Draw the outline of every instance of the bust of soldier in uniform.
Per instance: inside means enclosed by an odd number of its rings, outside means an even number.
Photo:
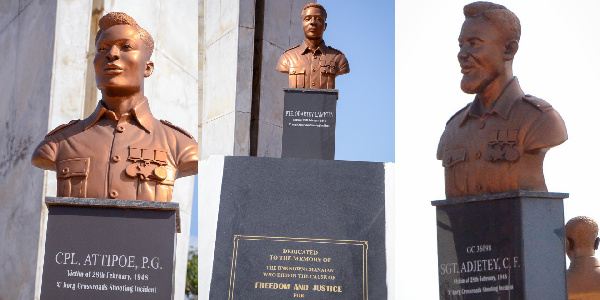
[[[190,134],[169,122],[155,119],[150,111],[148,101],[144,95],[144,78],[152,74],[155,65],[150,60],[154,46],[153,38],[128,15],[114,12],[103,16],[99,21],[100,29],[96,35],[94,64],[96,84],[103,96],[93,113],[84,120],[74,120],[51,131],[34,151],[31,161],[34,166],[57,172],[57,197],[70,197],[162,201],[170,202],[175,178],[197,174],[198,145]]]
[[[285,51],[280,58],[277,67],[277,71],[289,74],[289,87],[294,88],[304,88],[335,89],[335,80],[336,76],[349,73],[349,64],[344,54],[338,50],[326,45],[322,37],[327,25],[326,21],[327,15],[325,8],[317,3],[310,3],[304,7],[301,14],[304,33],[306,37],[302,44],[293,47]]]
[[[600,299],[600,262],[594,256],[595,250],[597,250],[600,240],[598,237],[598,226],[596,222],[588,217],[579,216],[569,220],[565,226],[566,244],[566,252],[570,260],[570,264],[567,273],[568,300],[585,300]]]
[[[447,198],[515,190],[547,191],[543,174],[543,160],[548,149],[564,142],[568,138],[564,122],[560,116],[549,103],[533,96],[524,94],[512,70],[513,59],[518,50],[521,30],[519,20],[516,15],[503,6],[487,2],[476,2],[464,6],[465,19],[460,34],[458,59],[463,77],[461,81],[461,89],[466,93],[476,95],[474,100],[450,118],[441,137],[437,151],[437,159],[442,161],[445,172],[445,184]]]

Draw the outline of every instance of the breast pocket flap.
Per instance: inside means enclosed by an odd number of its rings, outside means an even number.
[[[443,159],[442,163],[444,167],[450,167],[460,162],[461,162],[465,161],[466,157],[466,149],[458,149],[454,150],[451,150],[444,152]]]
[[[75,177],[87,177],[89,169],[89,158],[76,158],[72,159],[68,159],[57,162],[57,178],[59,179]]]

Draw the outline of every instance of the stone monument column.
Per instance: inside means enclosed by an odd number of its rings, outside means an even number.
[[[28,160],[36,145],[48,131],[73,119],[81,119],[90,114],[99,98],[95,85],[91,63],[94,55],[93,43],[99,18],[110,11],[125,11],[143,24],[156,40],[153,58],[157,73],[146,81],[146,91],[154,116],[159,119],[177,120],[177,124],[196,136],[198,84],[197,60],[198,54],[196,39],[198,35],[196,0],[179,1],[177,6],[166,0],[152,1],[109,1],[99,0],[77,1],[55,0],[46,1],[38,0],[27,1],[9,0],[3,2],[0,12],[0,36],[2,52],[7,60],[0,72],[0,85],[5,93],[0,103],[3,125],[0,134],[5,146],[0,149],[0,170],[4,176],[0,180],[0,187],[3,192],[0,214],[0,234],[3,238],[0,247],[0,289],[5,299],[35,299],[40,292],[46,215],[43,198],[56,195],[55,173],[44,172],[30,165]],[[184,292],[194,177],[188,177],[178,181],[172,199],[180,204],[182,233],[178,235],[174,299],[183,299]]]
[[[206,159],[211,155],[220,155],[281,157],[281,147],[283,99],[283,88],[288,86],[288,79],[273,71],[282,52],[294,45],[300,44],[304,37],[301,29],[301,19],[299,13],[310,0],[260,0],[254,1],[225,0],[221,1],[204,1],[204,21],[203,44],[200,48],[200,56],[205,58],[200,63],[202,78],[202,93],[200,103],[199,125],[201,133],[200,149],[201,159]]]

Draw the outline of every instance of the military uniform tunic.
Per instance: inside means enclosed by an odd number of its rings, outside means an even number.
[[[558,113],[545,101],[523,93],[516,78],[513,79],[486,113],[482,114],[483,108],[478,98],[454,115],[448,122],[440,140],[437,152],[437,159],[441,160],[445,170],[445,188],[447,197],[454,197],[517,190],[547,191],[543,175],[543,159],[548,149],[564,142],[568,138],[564,122]]]
[[[304,88],[335,89],[335,76],[346,74],[350,72],[348,61],[342,52],[331,47],[326,46],[323,40],[315,50],[311,50],[305,40],[301,45],[298,45],[287,50],[281,56],[277,65],[277,70],[281,72],[285,72],[289,74],[289,87],[294,88]]]
[[[145,98],[128,112],[117,119],[116,114],[105,107],[101,101],[89,117],[80,121],[72,121],[68,124],[60,126],[48,134],[35,150],[32,156],[32,165],[57,172],[57,197],[105,198],[132,200],[171,201],[172,190],[175,179],[197,173],[198,146],[193,137],[183,130],[165,121],[159,121],[152,116],[147,99]]]

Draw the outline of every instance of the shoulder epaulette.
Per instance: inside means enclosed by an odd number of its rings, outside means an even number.
[[[71,120],[69,123],[61,125],[57,127],[48,133],[45,137],[46,138],[47,138],[57,133],[62,130],[71,126],[79,122],[81,120]]]
[[[164,120],[160,120],[160,122],[167,126],[168,126],[180,132],[190,138],[194,140],[195,140],[193,136],[183,129],[175,125],[168,121]]]
[[[296,48],[300,46],[301,45],[298,45],[294,46],[284,51],[284,53],[291,50]]]
[[[544,100],[531,95],[524,95],[522,99],[523,99],[523,101],[533,106],[537,109],[543,112],[547,111],[552,109],[552,107],[549,103]]]
[[[336,51],[343,55],[344,55],[343,52],[330,46],[326,46],[332,50]]]
[[[446,125],[447,125],[458,115],[470,106],[471,103],[468,104],[464,107],[458,111],[453,115],[452,115],[446,123]]]

